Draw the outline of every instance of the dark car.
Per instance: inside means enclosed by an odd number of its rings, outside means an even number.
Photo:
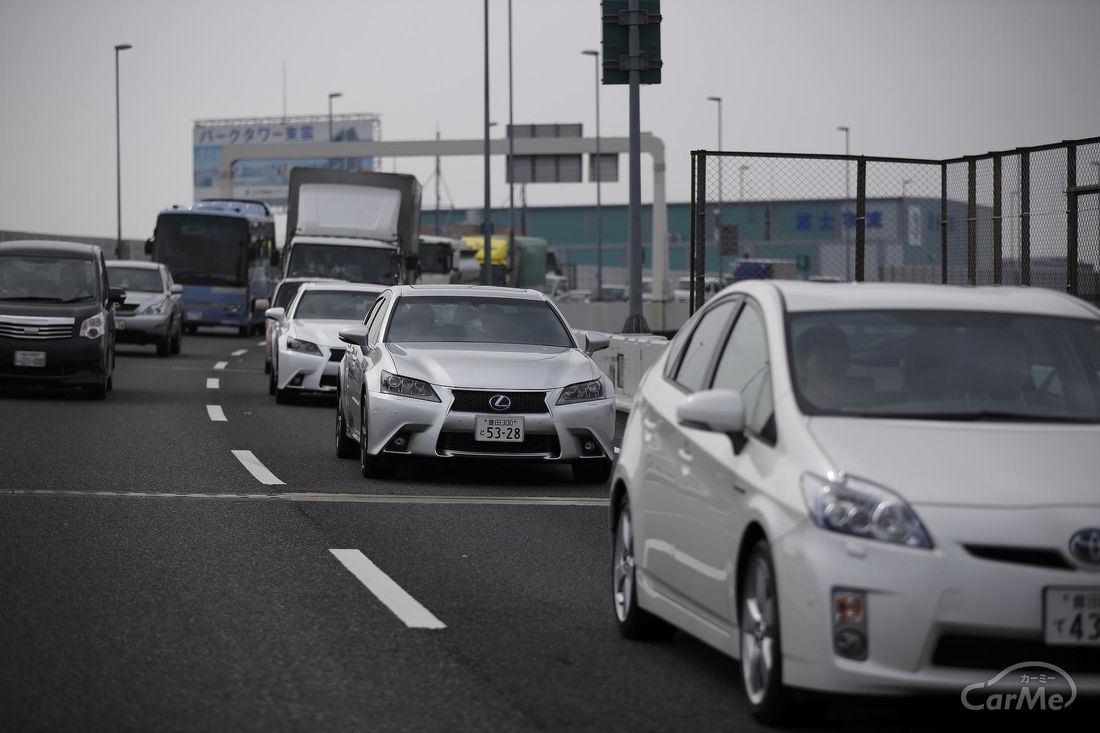
[[[13,241],[0,244],[0,384],[22,386],[80,386],[101,400],[111,388],[115,356],[115,305],[124,302],[123,290],[109,288],[104,257],[99,246],[55,241]]]

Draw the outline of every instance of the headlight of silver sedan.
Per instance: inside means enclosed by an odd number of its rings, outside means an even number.
[[[310,355],[321,356],[321,352],[317,345],[308,341],[291,337],[287,338],[287,346],[288,350]]]
[[[605,396],[605,392],[602,378],[588,381],[571,384],[565,387],[556,404],[560,405],[576,403],[601,399]]]
[[[146,306],[141,311],[142,313],[152,315],[160,315],[166,313],[168,310],[170,300],[165,298],[160,300],[152,302]]]
[[[440,402],[440,399],[430,384],[421,380],[400,376],[384,370],[381,373],[381,392],[434,402]]]
[[[831,480],[807,473],[801,479],[801,488],[811,517],[817,526],[830,531],[901,545],[930,549],[932,545],[929,535],[911,508],[898,496],[884,488],[848,477],[841,477]]]

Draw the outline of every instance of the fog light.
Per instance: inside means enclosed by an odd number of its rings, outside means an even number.
[[[393,445],[398,448],[404,448],[406,444],[406,439],[402,436],[397,436],[393,441]]]
[[[289,383],[292,386],[301,386],[303,382],[304,376],[303,374],[299,373],[292,378]]]
[[[395,435],[385,446],[384,452],[390,452],[407,453],[409,449],[410,433],[404,430]]]
[[[863,592],[835,590],[833,594],[834,626],[848,625],[863,626],[866,620],[865,607],[865,597]]]
[[[853,628],[843,628],[836,632],[834,636],[834,648],[837,654],[844,657],[852,659],[866,659],[867,644],[864,634]]]
[[[595,443],[590,440],[585,442],[583,447],[586,452],[590,452],[594,451],[595,447]]]

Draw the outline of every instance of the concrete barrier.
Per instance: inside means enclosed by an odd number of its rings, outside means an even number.
[[[615,386],[616,408],[622,411],[629,411],[643,375],[662,355],[669,342],[663,336],[611,334],[611,348],[594,353],[592,358],[603,373],[607,375]],[[583,331],[576,330],[577,338],[583,342]]]
[[[559,300],[555,303],[571,326],[578,329],[590,329],[610,333],[616,333],[620,331],[627,319],[629,308],[627,302],[602,302],[588,303]],[[643,302],[643,313],[651,330],[655,332],[675,332],[690,316],[688,304],[674,301],[664,302]]]

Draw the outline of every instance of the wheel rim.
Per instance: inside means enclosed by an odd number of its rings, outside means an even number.
[[[617,526],[613,564],[613,589],[616,615],[620,623],[625,621],[634,601],[635,563],[632,548],[632,524],[629,512],[624,508],[620,514],[619,521]]]
[[[770,568],[762,557],[756,556],[748,570],[742,604],[741,623],[741,655],[743,677],[747,695],[753,704],[759,705],[767,695],[776,661],[777,642],[776,601]]]

